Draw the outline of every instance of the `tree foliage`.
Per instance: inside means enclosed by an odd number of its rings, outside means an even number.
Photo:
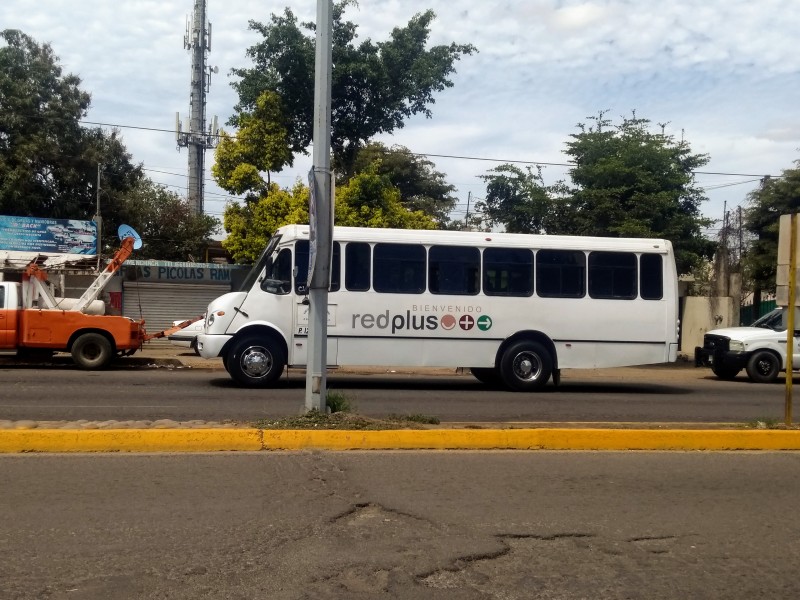
[[[107,226],[105,220],[103,240],[105,251],[110,253],[120,245],[116,235],[118,224],[123,223],[131,225],[143,239],[143,247],[135,251],[135,258],[180,261],[192,261],[203,262],[205,251],[211,241],[211,236],[218,228],[219,222],[216,218],[206,215],[195,215],[186,199],[145,178],[133,189],[123,195],[119,203],[114,222],[111,226]]]
[[[91,219],[96,213],[99,193],[100,214],[103,218],[100,251],[108,254],[118,249],[117,229],[122,222],[133,226],[144,239],[144,247],[136,252],[136,257],[174,260],[201,259],[210,236],[218,226],[218,220],[208,216],[192,216],[186,201],[144,177],[141,166],[134,164],[117,130],[106,132],[99,128],[81,127],[80,120],[85,117],[90,106],[90,94],[80,89],[80,78],[72,74],[64,75],[56,55],[48,44],[39,45],[32,38],[17,30],[3,30],[0,35],[5,44],[0,47],[0,214],[48,218]]]
[[[393,185],[389,176],[380,174],[376,167],[370,167],[367,171],[357,174],[344,186],[337,189],[336,198],[335,223],[342,226],[382,227],[406,229],[435,229],[435,222],[429,215],[420,210],[409,210],[402,204],[400,190]]]
[[[255,261],[276,229],[287,224],[308,224],[309,189],[304,184],[298,181],[291,190],[283,189],[272,183],[267,193],[257,201],[228,204],[224,214],[224,227],[228,235],[222,243],[238,263],[246,263]],[[399,190],[392,185],[388,177],[377,173],[374,168],[370,168],[336,189],[335,208],[335,224],[342,226],[381,227],[412,229],[432,229],[436,227],[433,219],[422,211],[410,211],[401,204]]]
[[[408,148],[398,145],[389,148],[378,142],[370,142],[357,153],[352,167],[353,173],[345,175],[350,178],[356,173],[369,172],[372,168],[376,174],[386,176],[390,184],[399,190],[401,204],[410,211],[420,211],[432,217],[439,227],[448,224],[448,215],[459,200],[454,196],[455,187],[447,183],[444,174],[435,170],[435,166],[431,161],[421,156],[413,154]]]
[[[509,233],[565,233],[575,228],[570,225],[570,215],[564,213],[557,188],[545,186],[540,167],[534,171],[530,166],[522,169],[514,165],[507,164],[499,166],[483,177],[487,184],[486,198],[475,205],[490,226],[502,224]]]
[[[71,74],[64,75],[52,48],[47,44],[39,45],[32,38],[17,30],[3,30],[0,35],[5,44],[0,47],[0,214],[39,217],[89,219],[94,213],[96,207],[98,164],[100,168],[105,201],[113,205],[118,195],[132,189],[142,177],[141,167],[133,165],[116,132],[106,134],[100,128],[82,128],[78,120],[86,116],[90,103],[90,95],[80,89],[80,78]]]
[[[709,162],[707,155],[692,153],[688,142],[649,129],[650,121],[633,116],[614,126],[601,112],[590,127],[581,123],[566,145],[566,152],[575,166],[570,169],[571,186],[563,182],[548,188],[543,185],[540,174],[527,173],[505,164],[487,175],[487,198],[479,207],[484,211],[491,225],[501,224],[514,231],[619,237],[655,237],[669,239],[674,245],[679,272],[688,272],[703,259],[712,257],[715,244],[703,236],[702,229],[712,222],[701,215],[700,204],[706,199],[701,190],[694,185],[693,171]]]
[[[439,45],[426,49],[434,14],[431,10],[414,16],[406,26],[394,28],[388,41],[374,42],[369,39],[357,43],[357,24],[344,20],[343,13],[352,0],[342,0],[333,6],[332,63],[332,146],[335,167],[348,173],[358,150],[376,135],[402,128],[406,119],[420,113],[430,118],[435,93],[453,85],[451,78],[456,60],[475,51],[471,44]],[[272,14],[268,24],[250,20],[249,27],[263,36],[263,40],[248,49],[247,54],[254,62],[254,67],[233,69],[232,73],[240,78],[233,85],[240,97],[231,124],[239,127],[242,116],[252,114],[263,91],[275,92],[281,100],[282,116],[271,115],[286,126],[289,149],[293,154],[306,152],[313,135],[315,34],[315,23],[300,23],[287,7],[281,15]]]
[[[255,261],[263,250],[275,230],[282,225],[296,223],[301,224],[308,223],[309,189],[298,181],[291,190],[283,189],[273,182],[260,199],[243,203],[233,202],[228,204],[225,209],[223,219],[224,228],[228,235],[222,242],[223,247],[228,251],[237,263],[250,263]]]
[[[761,187],[748,194],[748,205],[744,217],[744,227],[753,234],[754,239],[744,259],[746,275],[756,289],[775,292],[775,284],[779,230],[779,219],[782,214],[789,214],[800,211],[800,161],[795,161],[796,167],[784,170],[780,178],[764,178]]]
[[[247,194],[250,200],[258,198],[269,190],[269,171],[279,171],[284,165],[291,165],[293,158],[287,143],[288,132],[282,120],[281,100],[275,92],[265,91],[258,97],[255,108],[252,112],[242,111],[239,115],[239,129],[235,138],[223,133],[215,154],[215,163],[212,167],[212,174],[220,187],[233,194]],[[267,173],[267,178],[262,177],[262,173]]]

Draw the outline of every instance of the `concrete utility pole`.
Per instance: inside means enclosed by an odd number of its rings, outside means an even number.
[[[195,0],[194,11],[191,21],[187,21],[187,26],[184,38],[184,47],[190,51],[192,58],[190,92],[191,118],[183,127],[178,113],[176,116],[176,141],[179,147],[184,146],[189,148],[188,165],[188,199],[193,215],[203,214],[204,167],[204,157],[206,149],[216,147],[218,130],[216,116],[206,133],[206,95],[210,88],[210,74],[219,72],[217,67],[206,69],[206,54],[211,48],[211,24],[207,22],[206,11],[206,0]]]
[[[316,56],[315,61],[315,97],[313,143],[313,167],[310,175],[311,195],[309,210],[311,236],[309,258],[309,329],[305,405],[307,411],[316,410],[326,413],[327,322],[333,223],[331,190],[332,176],[330,169],[331,120],[331,82],[332,62],[331,58],[332,0],[317,0]]]

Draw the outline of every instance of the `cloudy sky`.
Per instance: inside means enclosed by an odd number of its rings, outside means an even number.
[[[461,203],[455,216],[463,216],[470,192],[473,203],[486,193],[479,176],[502,162],[565,163],[564,145],[579,123],[605,109],[615,121],[635,110],[638,116],[666,125],[666,132],[687,139],[696,153],[709,153],[711,160],[696,177],[709,198],[703,213],[719,220],[726,202],[729,209],[741,205],[763,175],[778,175],[800,157],[800,46],[800,0],[496,0],[361,0],[346,13],[359,27],[360,39],[385,40],[393,27],[405,24],[414,14],[431,8],[438,14],[432,28],[431,43],[473,43],[480,52],[457,63],[453,87],[438,95],[431,119],[415,118],[383,141],[426,154],[457,188]],[[176,149],[173,133],[175,114],[189,115],[190,56],[182,44],[187,19],[195,0],[1,0],[0,28],[15,28],[52,45],[65,70],[81,76],[83,89],[93,94],[88,121],[119,125],[128,149],[153,180],[185,193],[188,151]],[[230,85],[229,69],[251,65],[244,53],[258,38],[246,28],[249,19],[264,21],[288,5],[301,20],[314,20],[316,0],[208,0],[208,17],[213,26],[208,65],[220,68],[211,83],[207,114],[227,120],[237,99]],[[228,195],[208,181],[205,206],[208,213],[220,217]],[[300,156],[292,169],[274,178],[285,186],[307,173],[311,160]],[[565,167],[545,166],[544,179],[550,184],[565,176]]]

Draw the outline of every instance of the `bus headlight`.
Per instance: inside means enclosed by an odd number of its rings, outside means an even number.
[[[213,312],[210,312],[207,318],[207,322],[206,326],[209,327],[214,324],[215,317]]]

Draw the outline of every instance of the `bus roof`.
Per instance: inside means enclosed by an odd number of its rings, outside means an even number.
[[[549,235],[437,230],[419,230],[376,228],[367,228],[335,226],[333,236],[335,241],[346,242],[359,242],[410,243],[483,247],[495,246],[540,249],[558,248],[563,249],[667,253],[671,251],[671,244],[668,240],[648,238],[625,238]],[[282,241],[309,238],[309,225],[286,225],[276,231],[284,237]]]

